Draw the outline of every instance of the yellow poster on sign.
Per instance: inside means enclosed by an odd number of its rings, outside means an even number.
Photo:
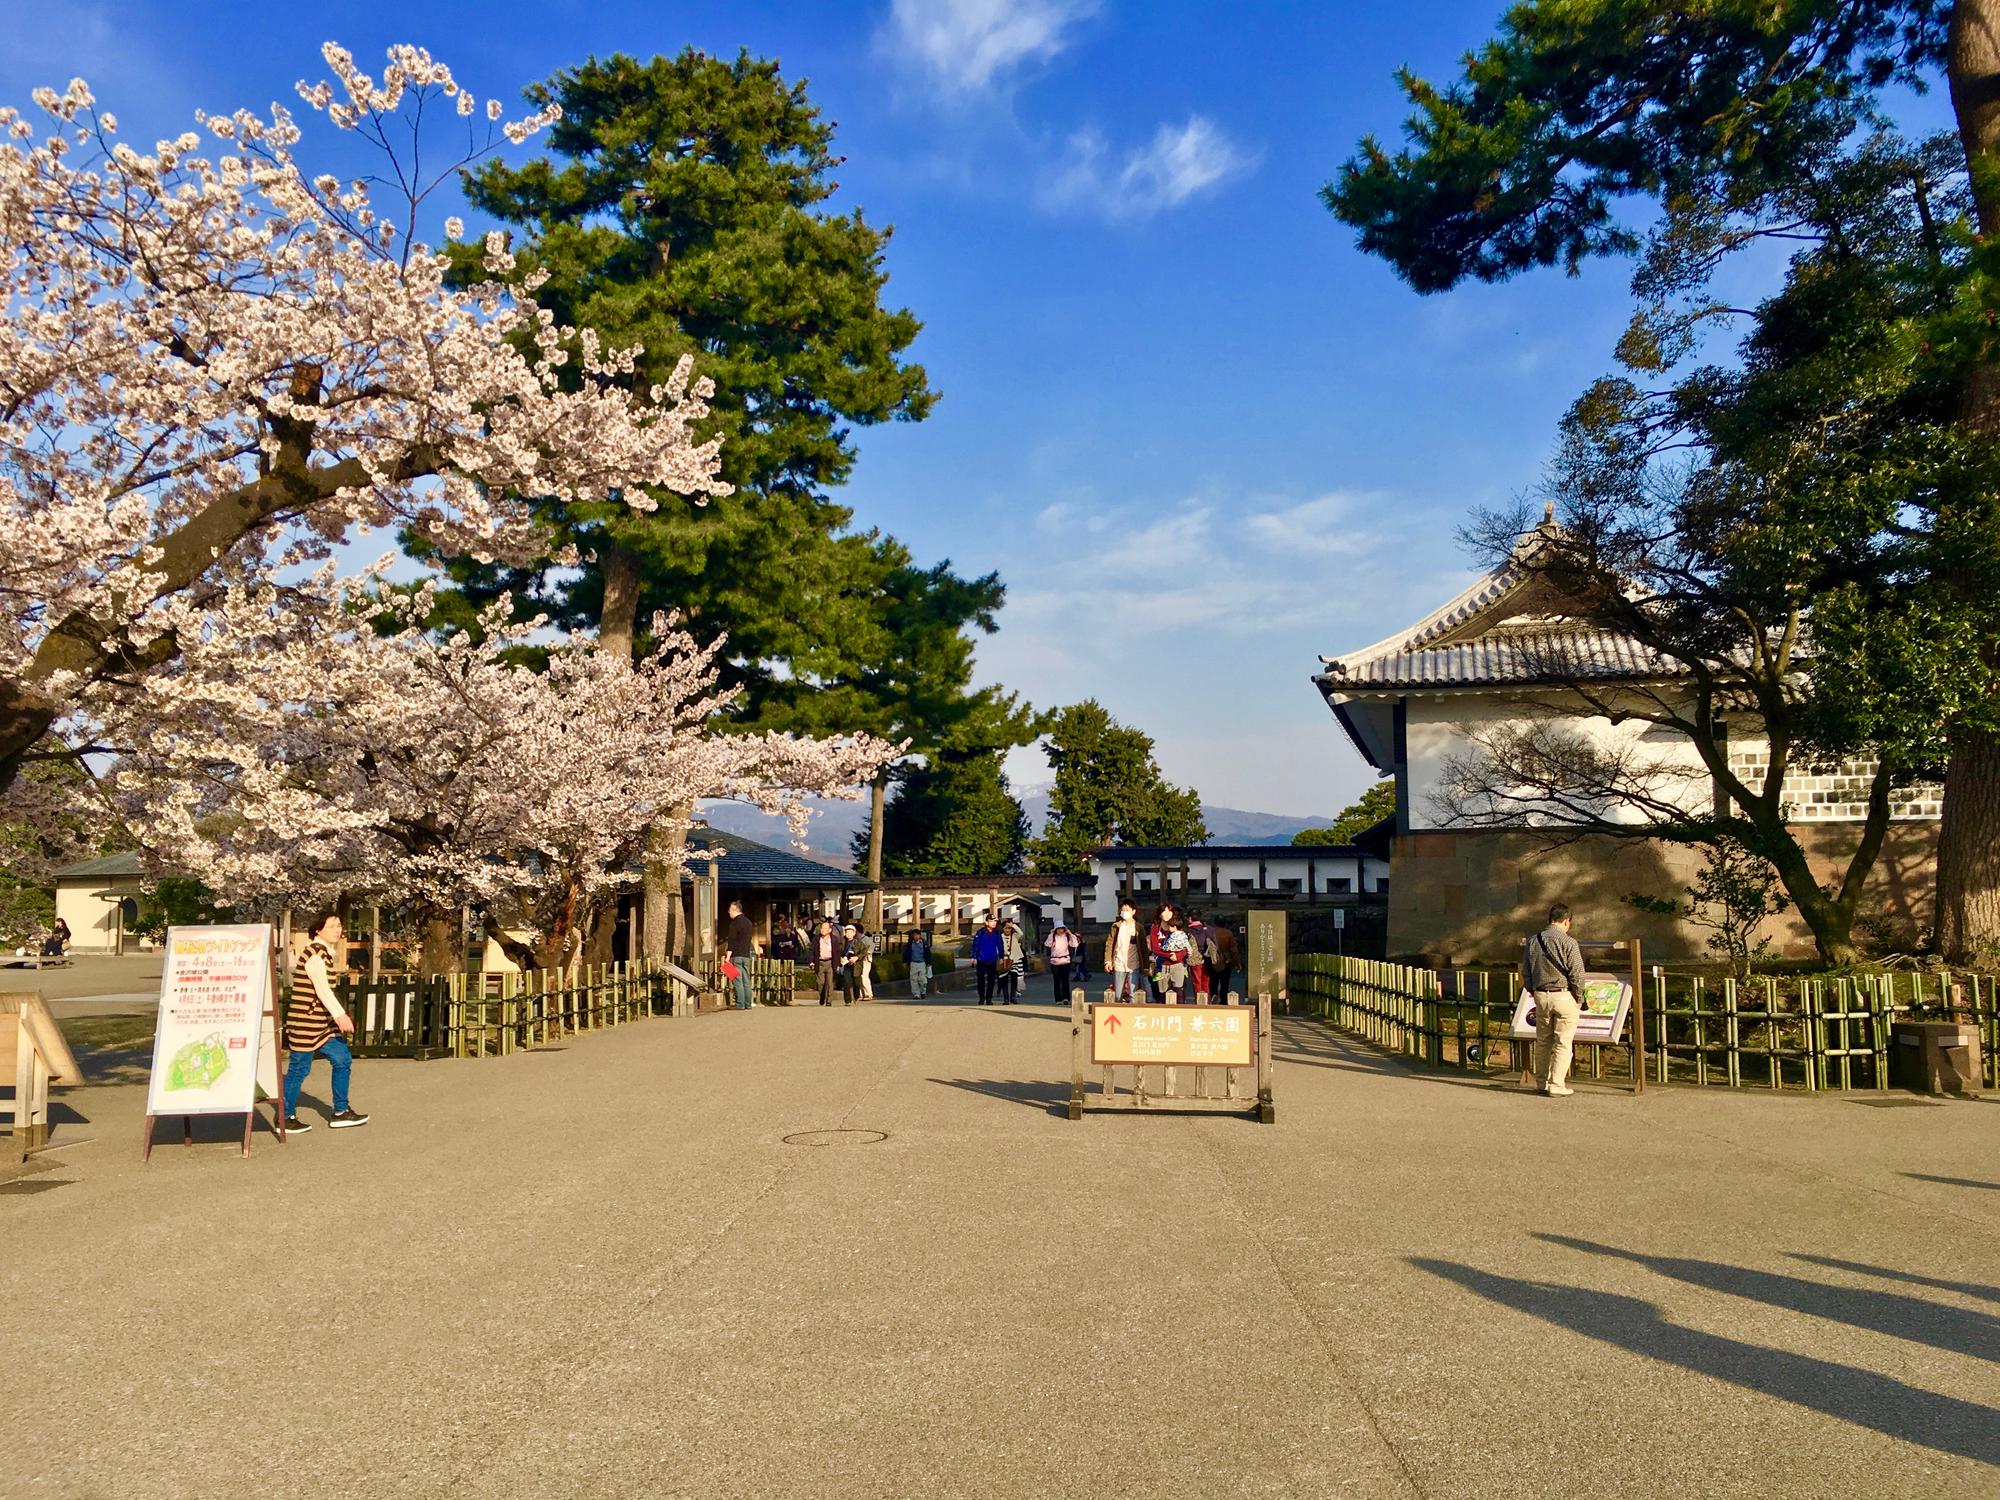
[[[1093,1064],[1151,1064],[1247,1067],[1252,1064],[1252,1042],[1256,1013],[1253,1008],[1232,1006],[1167,1006],[1136,1004],[1093,1004],[1090,1009]]]

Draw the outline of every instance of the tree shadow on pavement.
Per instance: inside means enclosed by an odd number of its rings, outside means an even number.
[[[1070,1090],[1069,1083],[1047,1080],[1019,1080],[1011,1081],[931,1078],[930,1082],[1024,1105],[1052,1115],[1066,1116]]]
[[[1556,1234],[1536,1234],[1534,1238],[1572,1250],[1630,1261],[1667,1278],[1790,1311],[1988,1361],[2000,1361],[2000,1316],[1948,1307],[1902,1293],[1852,1287],[1697,1259],[1650,1255]]]
[[[1599,1341],[1943,1453],[2000,1466],[2000,1411],[1977,1403],[1940,1395],[1855,1367],[1736,1340],[1668,1322],[1654,1305],[1638,1298],[1558,1284],[1510,1278],[1449,1261],[1414,1256],[1407,1262],[1498,1304]]]
[[[1886,1268],[1808,1253],[1793,1253],[1790,1258],[1819,1266],[1934,1288],[1982,1300],[2000,1302],[2000,1286],[1936,1278],[1898,1269]]]
[[[1906,1178],[1936,1184],[1987,1190],[2000,1191],[2000,1182],[1996,1182],[1913,1172],[1904,1172],[1899,1174]]]

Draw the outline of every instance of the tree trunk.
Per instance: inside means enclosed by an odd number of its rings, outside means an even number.
[[[460,931],[457,916],[426,908],[420,915],[420,932],[419,968],[422,975],[430,977],[460,972],[463,957],[459,950]]]
[[[4,792],[16,779],[26,755],[37,747],[47,734],[55,719],[53,707],[18,679],[0,679],[0,792]]]
[[[866,876],[874,885],[866,899],[864,918],[868,932],[882,932],[882,898],[879,884],[882,878],[884,828],[887,776],[886,769],[876,775],[871,785],[870,828]]]
[[[1936,931],[1938,948],[1947,961],[1958,964],[1991,959],[2000,942],[2000,745],[1991,734],[1966,732],[1953,735],[1945,782],[1937,858]]]
[[[649,831],[644,870],[644,956],[651,960],[683,956],[690,951],[682,903],[682,855],[687,841],[684,819],[691,810],[678,808],[669,823]]]
[[[1854,904],[1828,895],[1795,838],[1782,830],[1777,838],[1767,841],[1765,856],[1777,872],[1784,889],[1813,936],[1819,957],[1828,964],[1842,966],[1853,964],[1858,958],[1851,936],[1854,917]]]
[[[633,653],[637,627],[637,612],[641,583],[639,561],[633,553],[607,541],[597,548],[603,587],[598,626],[597,645],[604,652],[618,654],[629,660]]]
[[[1936,923],[1938,947],[1949,962],[1963,962],[2000,950],[2000,804],[2000,739],[1990,732],[1969,727],[1952,734],[1945,780],[1937,860]],[[1963,146],[1971,166],[1975,215],[1983,237],[2000,233],[2000,49],[2000,0],[1958,0],[1953,9],[1947,64],[1950,93]],[[1989,440],[2000,434],[2000,367],[1975,365],[1967,374],[1962,408],[1966,425]]]

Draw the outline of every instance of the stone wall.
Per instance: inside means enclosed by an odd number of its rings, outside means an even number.
[[[1878,763],[1871,759],[1855,759],[1828,766],[1788,765],[1785,777],[1783,805],[1788,817],[1799,824],[1865,820],[1869,793]],[[1893,820],[1934,820],[1941,816],[1942,786],[1928,783],[1894,790],[1890,795]],[[1742,744],[1732,742],[1729,749],[1730,769],[1750,787],[1760,788],[1770,766],[1768,744],[1759,739]]]
[[[1672,898],[1697,877],[1702,863],[1700,851],[1648,840],[1593,836],[1555,847],[1531,832],[1434,831],[1399,836],[1393,841],[1387,944],[1390,957],[1459,964],[1515,961],[1523,936],[1539,924],[1552,901],[1566,900],[1576,912],[1576,935],[1594,939],[1640,938],[1649,961],[1710,961],[1706,931],[1676,919],[1643,913],[1622,900],[1629,893]],[[1912,938],[1930,925],[1937,825],[1932,822],[1892,823],[1861,905],[1860,917]],[[1815,823],[1795,829],[1826,883],[1835,879],[1859,836],[1858,824]],[[1764,931],[1782,957],[1809,957],[1815,952],[1809,931],[1790,911],[1768,921]]]

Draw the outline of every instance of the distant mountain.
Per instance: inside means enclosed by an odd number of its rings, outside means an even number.
[[[1294,833],[1302,828],[1331,826],[1333,819],[1266,813],[1204,804],[1203,811],[1214,844],[1289,845]],[[854,836],[868,825],[867,800],[808,799],[816,814],[808,826],[804,853],[844,869],[851,867],[851,846]],[[702,805],[698,812],[711,826],[779,847],[790,847],[790,831],[783,818],[739,803],[715,802]],[[1048,816],[1049,801],[1047,788],[1033,788],[1019,795],[1033,834],[1039,834]]]

